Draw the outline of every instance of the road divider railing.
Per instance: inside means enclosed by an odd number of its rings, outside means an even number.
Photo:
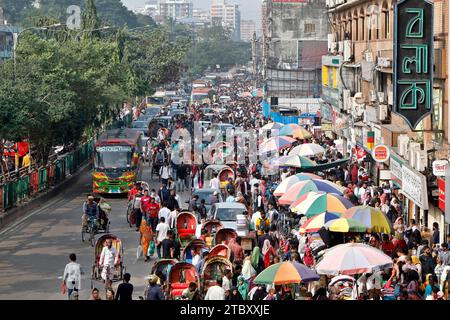
[[[53,186],[57,185],[75,173],[81,167],[89,162],[93,154],[94,146],[94,139],[85,143],[77,149],[61,156],[56,159],[50,161],[46,166],[33,169],[29,172],[25,172],[14,179],[0,184],[0,211],[5,211],[30,199],[40,193],[44,192]]]

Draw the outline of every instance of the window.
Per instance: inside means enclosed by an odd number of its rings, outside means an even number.
[[[312,24],[306,23],[304,27],[305,33],[315,33],[315,24]]]

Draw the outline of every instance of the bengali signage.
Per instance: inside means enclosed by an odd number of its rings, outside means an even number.
[[[399,187],[403,186],[402,185],[402,169],[403,161],[402,161],[398,158],[392,155],[391,154],[390,161],[391,181]]]
[[[422,174],[406,165],[402,165],[402,193],[411,200],[418,206],[424,210],[428,210],[427,182],[426,177]]]
[[[449,162],[446,160],[436,160],[432,163],[433,173],[436,177],[445,176],[445,171],[446,167]]]
[[[115,146],[100,146],[96,148],[96,151],[99,152],[131,152],[131,146],[122,146],[119,145]]]
[[[403,0],[405,1],[396,2],[394,12],[395,23],[394,52],[395,61],[394,74],[394,111],[404,118],[411,128],[414,130],[420,121],[426,116],[432,112],[433,66],[433,17],[434,11],[433,4],[425,0]]]
[[[384,162],[388,160],[390,156],[390,152],[389,148],[385,145],[376,145],[372,151],[372,156],[375,161],[380,162]]]
[[[439,207],[444,213],[445,211],[445,180],[441,178],[439,178],[437,179],[438,185],[438,189],[439,193],[438,198]]]

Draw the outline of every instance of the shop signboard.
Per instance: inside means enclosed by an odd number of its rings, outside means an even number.
[[[403,161],[400,160],[399,157],[395,156],[396,155],[391,154],[390,161],[390,166],[391,176],[392,182],[396,185],[401,188],[402,184],[402,169]]]
[[[432,163],[433,173],[434,175],[438,177],[445,176],[445,170],[448,163],[448,160],[436,160]]]
[[[446,196],[445,192],[446,188],[445,184],[446,184],[445,180],[441,178],[439,178],[437,179],[438,185],[438,189],[439,193],[438,197],[439,207],[444,213],[445,211],[445,202]]]
[[[384,162],[388,160],[390,156],[390,152],[389,148],[385,145],[376,145],[372,151],[372,156],[375,161],[380,162]]]
[[[445,199],[449,198],[450,200],[450,166],[448,166],[447,165],[445,174],[444,199],[444,205],[445,203]],[[445,223],[446,223],[450,224],[450,204],[449,206],[445,206],[445,219],[444,217]]]
[[[428,203],[427,180],[424,175],[412,168],[407,165],[402,165],[402,193],[411,200],[418,206],[424,210],[428,210]]]
[[[434,42],[433,18],[434,12],[433,3],[426,0],[404,0],[395,3],[394,14],[394,88],[394,112],[402,116],[413,131],[422,119],[432,112],[433,66],[433,40]]]

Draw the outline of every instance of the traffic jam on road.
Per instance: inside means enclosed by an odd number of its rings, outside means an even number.
[[[443,299],[449,268],[449,250],[430,249],[416,226],[405,224],[401,212],[398,190],[389,184],[375,185],[359,157],[344,158],[333,141],[311,125],[281,124],[263,116],[261,109],[263,91],[253,86],[246,69],[207,76],[192,83],[190,97],[182,90],[148,98],[145,107],[135,110],[131,128],[121,128],[108,131],[99,138],[95,146],[93,181],[93,192],[84,205],[83,239],[89,239],[95,251],[95,264],[91,274],[92,280],[105,282],[106,299],[131,299],[133,289],[124,262],[123,244],[117,236],[109,233],[108,212],[112,211],[107,198],[112,194],[127,194],[128,204],[121,223],[129,226],[129,232],[139,233],[136,257],[139,263],[150,264],[144,292],[138,298],[146,300],[356,300],[370,299],[374,300]],[[91,300],[99,296],[96,288],[91,295]]]

